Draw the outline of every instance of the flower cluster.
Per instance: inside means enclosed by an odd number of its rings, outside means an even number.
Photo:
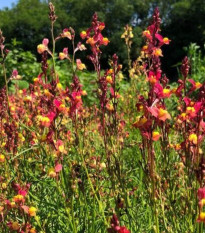
[[[15,220],[10,220],[7,224],[8,228],[12,231],[14,231],[20,233],[36,233],[35,227],[32,227],[31,220],[31,218],[36,216],[37,209],[33,206],[27,206],[26,203],[26,199],[30,185],[31,184],[28,184],[23,187],[22,188],[19,184],[13,183],[12,185],[14,190],[17,194],[10,200],[5,200],[3,204],[1,204],[0,209],[1,217],[6,218],[8,214],[15,213],[26,214],[27,221],[25,223],[21,223]]]
[[[116,215],[114,213],[111,220],[111,226],[108,230],[109,233],[130,233],[130,231],[124,226],[120,226],[119,220],[118,219]]]
[[[100,67],[100,55],[101,53],[100,46],[103,45],[107,46],[109,42],[108,38],[107,37],[103,37],[102,32],[102,31],[105,27],[105,24],[102,22],[98,21],[98,17],[96,12],[93,16],[92,21],[92,26],[85,31],[81,31],[80,35],[82,39],[86,39],[86,44],[89,44],[91,48],[92,52],[92,53],[89,57],[93,64],[94,64],[96,71],[99,71]]]

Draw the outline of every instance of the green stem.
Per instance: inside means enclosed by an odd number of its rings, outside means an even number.
[[[127,45],[127,51],[128,61],[128,65],[130,71],[131,69],[131,63],[130,52],[130,48],[128,44]]]
[[[88,170],[84,160],[83,155],[84,154],[80,153],[83,164],[83,166],[85,170],[87,177],[89,183],[92,191],[96,200],[98,203],[100,212],[101,212],[103,216],[104,222],[105,225],[108,226],[108,223],[105,216],[102,203],[101,201],[97,196],[96,192],[90,179]]]
[[[73,201],[74,196],[72,194],[71,203],[71,211],[72,217],[73,227],[74,233],[77,233],[77,230],[75,222],[74,211],[74,207],[73,209],[74,205],[74,199]]]
[[[56,80],[56,75],[55,60],[55,45],[54,30],[54,22],[51,22],[51,31],[52,41],[53,47],[52,56],[53,66],[54,76]]]
[[[76,72],[75,65],[75,51],[74,53],[75,49],[75,45],[74,38],[73,36],[72,43],[73,51],[72,64],[73,78],[74,78]]]
[[[9,102],[9,95],[8,84],[7,80],[6,69],[4,61],[3,62],[2,65],[4,78],[6,90],[6,95],[8,107],[8,113],[10,116],[10,112],[9,105],[10,107]],[[4,60],[4,54],[2,48],[1,50],[1,55],[3,60]]]

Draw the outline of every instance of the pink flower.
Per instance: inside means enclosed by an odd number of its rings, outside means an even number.
[[[55,167],[55,172],[58,173],[62,170],[62,164],[57,163]]]
[[[200,200],[205,198],[205,187],[201,188],[199,188],[198,191],[198,193],[197,193],[199,201],[200,201]]]

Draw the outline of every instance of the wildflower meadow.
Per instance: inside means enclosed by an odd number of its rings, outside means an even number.
[[[6,37],[0,29],[0,75],[4,84],[0,91],[0,233],[142,233],[204,233],[205,213],[205,93],[204,71],[199,76],[193,75],[193,56],[185,56],[179,67],[179,78],[177,82],[171,82],[162,68],[161,61],[164,49],[174,42],[166,36],[161,29],[160,9],[156,8],[142,34],[144,44],[137,59],[132,60],[130,55],[135,35],[131,25],[125,25],[121,41],[126,47],[127,73],[119,61],[118,54],[110,54],[107,58],[108,69],[102,68],[101,61],[104,49],[113,43],[104,34],[106,25],[94,11],[88,28],[84,28],[77,37],[75,29],[71,27],[63,28],[56,34],[55,27],[58,17],[58,12],[50,1],[49,12],[51,39],[43,38],[36,46],[40,62],[33,71],[38,73],[26,87],[21,85],[24,80],[23,73],[16,69],[9,72],[15,52],[7,49]],[[56,49],[62,42],[66,46],[59,54]],[[87,71],[87,61],[94,71]]]

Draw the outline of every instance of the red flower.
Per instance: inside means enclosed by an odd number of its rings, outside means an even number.
[[[130,232],[125,226],[121,226],[119,230],[118,229],[118,233],[130,233]]]
[[[205,198],[205,187],[201,188],[199,188],[198,191],[198,193],[197,193],[199,201],[200,201],[200,200]]]

